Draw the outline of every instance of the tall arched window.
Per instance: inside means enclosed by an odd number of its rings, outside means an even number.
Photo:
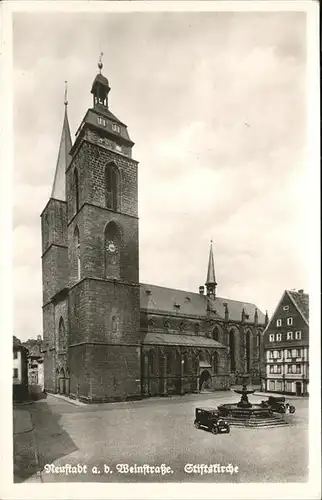
[[[66,348],[66,338],[65,336],[66,334],[64,321],[62,317],[60,317],[59,324],[59,350],[62,351],[60,350],[64,351]]]
[[[76,260],[77,277],[78,281],[81,277],[81,268],[80,249],[80,239],[79,230],[77,226],[76,225],[74,232],[74,244]]]
[[[106,207],[114,210],[118,210],[119,184],[119,172],[117,168],[114,164],[108,164],[105,170],[105,189]]]
[[[104,241],[105,265],[105,278],[113,278],[120,279],[120,262],[121,240],[121,233],[119,227],[114,221],[110,221],[105,228]]]
[[[78,170],[75,168],[73,176],[74,176],[74,192],[75,208],[75,212],[78,212],[79,208],[79,185]]]
[[[213,330],[213,340],[218,341],[219,341],[219,331],[218,327],[215,327]]]
[[[250,369],[251,361],[251,357],[250,340],[251,342],[250,335],[251,335],[250,331],[246,331],[248,332],[245,332],[245,348],[246,366],[246,372],[249,373]]]
[[[232,372],[236,370],[235,348],[235,343],[234,332],[235,331],[231,330],[229,332],[229,338],[230,356],[230,367]]]
[[[216,375],[218,373],[219,365],[219,357],[217,352],[216,351],[213,355],[212,359],[213,371]]]

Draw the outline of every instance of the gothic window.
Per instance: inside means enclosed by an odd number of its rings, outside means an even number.
[[[164,323],[164,326],[165,330],[169,331],[170,329],[170,322],[166,320]]]
[[[149,358],[149,372],[152,376],[155,372],[155,356],[153,352],[152,351],[149,355],[148,360]]]
[[[219,341],[219,331],[218,327],[215,327],[213,331],[213,340],[218,341]]]
[[[80,239],[79,230],[77,226],[76,225],[74,232],[74,242],[76,259],[77,279],[79,280],[81,276],[81,269],[80,250]]]
[[[112,333],[118,333],[119,329],[119,320],[117,316],[112,316]]]
[[[235,343],[234,332],[235,331],[231,330],[229,332],[229,338],[230,356],[230,365],[231,371],[235,371],[236,369],[235,349]]]
[[[106,207],[114,210],[118,209],[119,173],[117,167],[112,164],[108,164],[105,170],[105,187]]]
[[[67,349],[66,348],[66,342],[65,333],[66,335],[64,321],[62,317],[60,317],[59,324],[59,351]]]
[[[74,176],[74,194],[75,208],[75,212],[78,212],[79,208],[79,183],[78,172],[76,168],[75,168],[73,176]]]
[[[182,333],[184,331],[185,327],[184,323],[182,321],[179,326],[179,329]]]
[[[200,327],[199,323],[196,323],[195,326],[195,332],[197,336],[200,332]]]
[[[213,355],[212,361],[213,367],[213,371],[216,375],[218,373],[219,357],[217,352],[216,351]]]
[[[183,373],[187,373],[188,371],[188,355],[186,354],[184,354],[182,360],[183,369]]]
[[[246,331],[248,332],[245,332],[245,349],[246,367],[246,372],[249,373],[250,369],[251,360],[250,343],[251,340],[250,337],[251,334],[250,331]]]
[[[104,241],[105,267],[105,278],[113,278],[120,279],[120,262],[121,240],[121,233],[119,227],[114,221],[110,221],[105,228]]]

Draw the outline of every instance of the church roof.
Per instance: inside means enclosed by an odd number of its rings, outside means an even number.
[[[224,345],[210,338],[200,336],[192,335],[176,334],[160,333],[150,332],[145,335],[145,337],[142,344],[157,345],[169,345],[188,346],[210,348],[227,348]]]
[[[72,145],[71,135],[70,130],[67,113],[67,106],[65,106],[65,111],[60,144],[59,148],[55,174],[52,190],[51,197],[58,200],[65,201],[66,197],[65,192],[65,172],[68,165],[70,161],[70,152]]]
[[[229,315],[229,320],[234,321],[241,321],[243,307],[246,315],[245,323],[253,323],[256,308],[255,304],[218,297],[214,299],[198,293],[191,292],[147,284],[140,284],[140,304],[141,308],[146,310],[172,314],[195,316],[209,316],[209,309],[212,319],[225,319],[225,303],[227,304]],[[258,323],[265,324],[265,315],[258,309]]]

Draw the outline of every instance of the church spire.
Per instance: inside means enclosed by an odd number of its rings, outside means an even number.
[[[64,118],[57,161],[55,175],[52,189],[51,198],[57,199],[63,201],[66,199],[65,192],[65,172],[70,160],[70,155],[69,153],[72,146],[71,136],[67,112],[68,101],[67,98],[67,82],[65,82],[64,106],[65,106]]]
[[[208,268],[206,281],[207,295],[213,298],[217,297],[216,296],[216,287],[217,285],[215,275],[214,259],[213,252],[213,242],[211,239],[210,246],[210,251],[209,255]]]

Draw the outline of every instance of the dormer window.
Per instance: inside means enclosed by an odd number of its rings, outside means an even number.
[[[116,124],[113,123],[112,126],[113,133],[114,132],[119,134],[121,131],[120,126]]]
[[[102,126],[106,127],[106,120],[100,116],[99,116],[97,120],[99,125]]]

